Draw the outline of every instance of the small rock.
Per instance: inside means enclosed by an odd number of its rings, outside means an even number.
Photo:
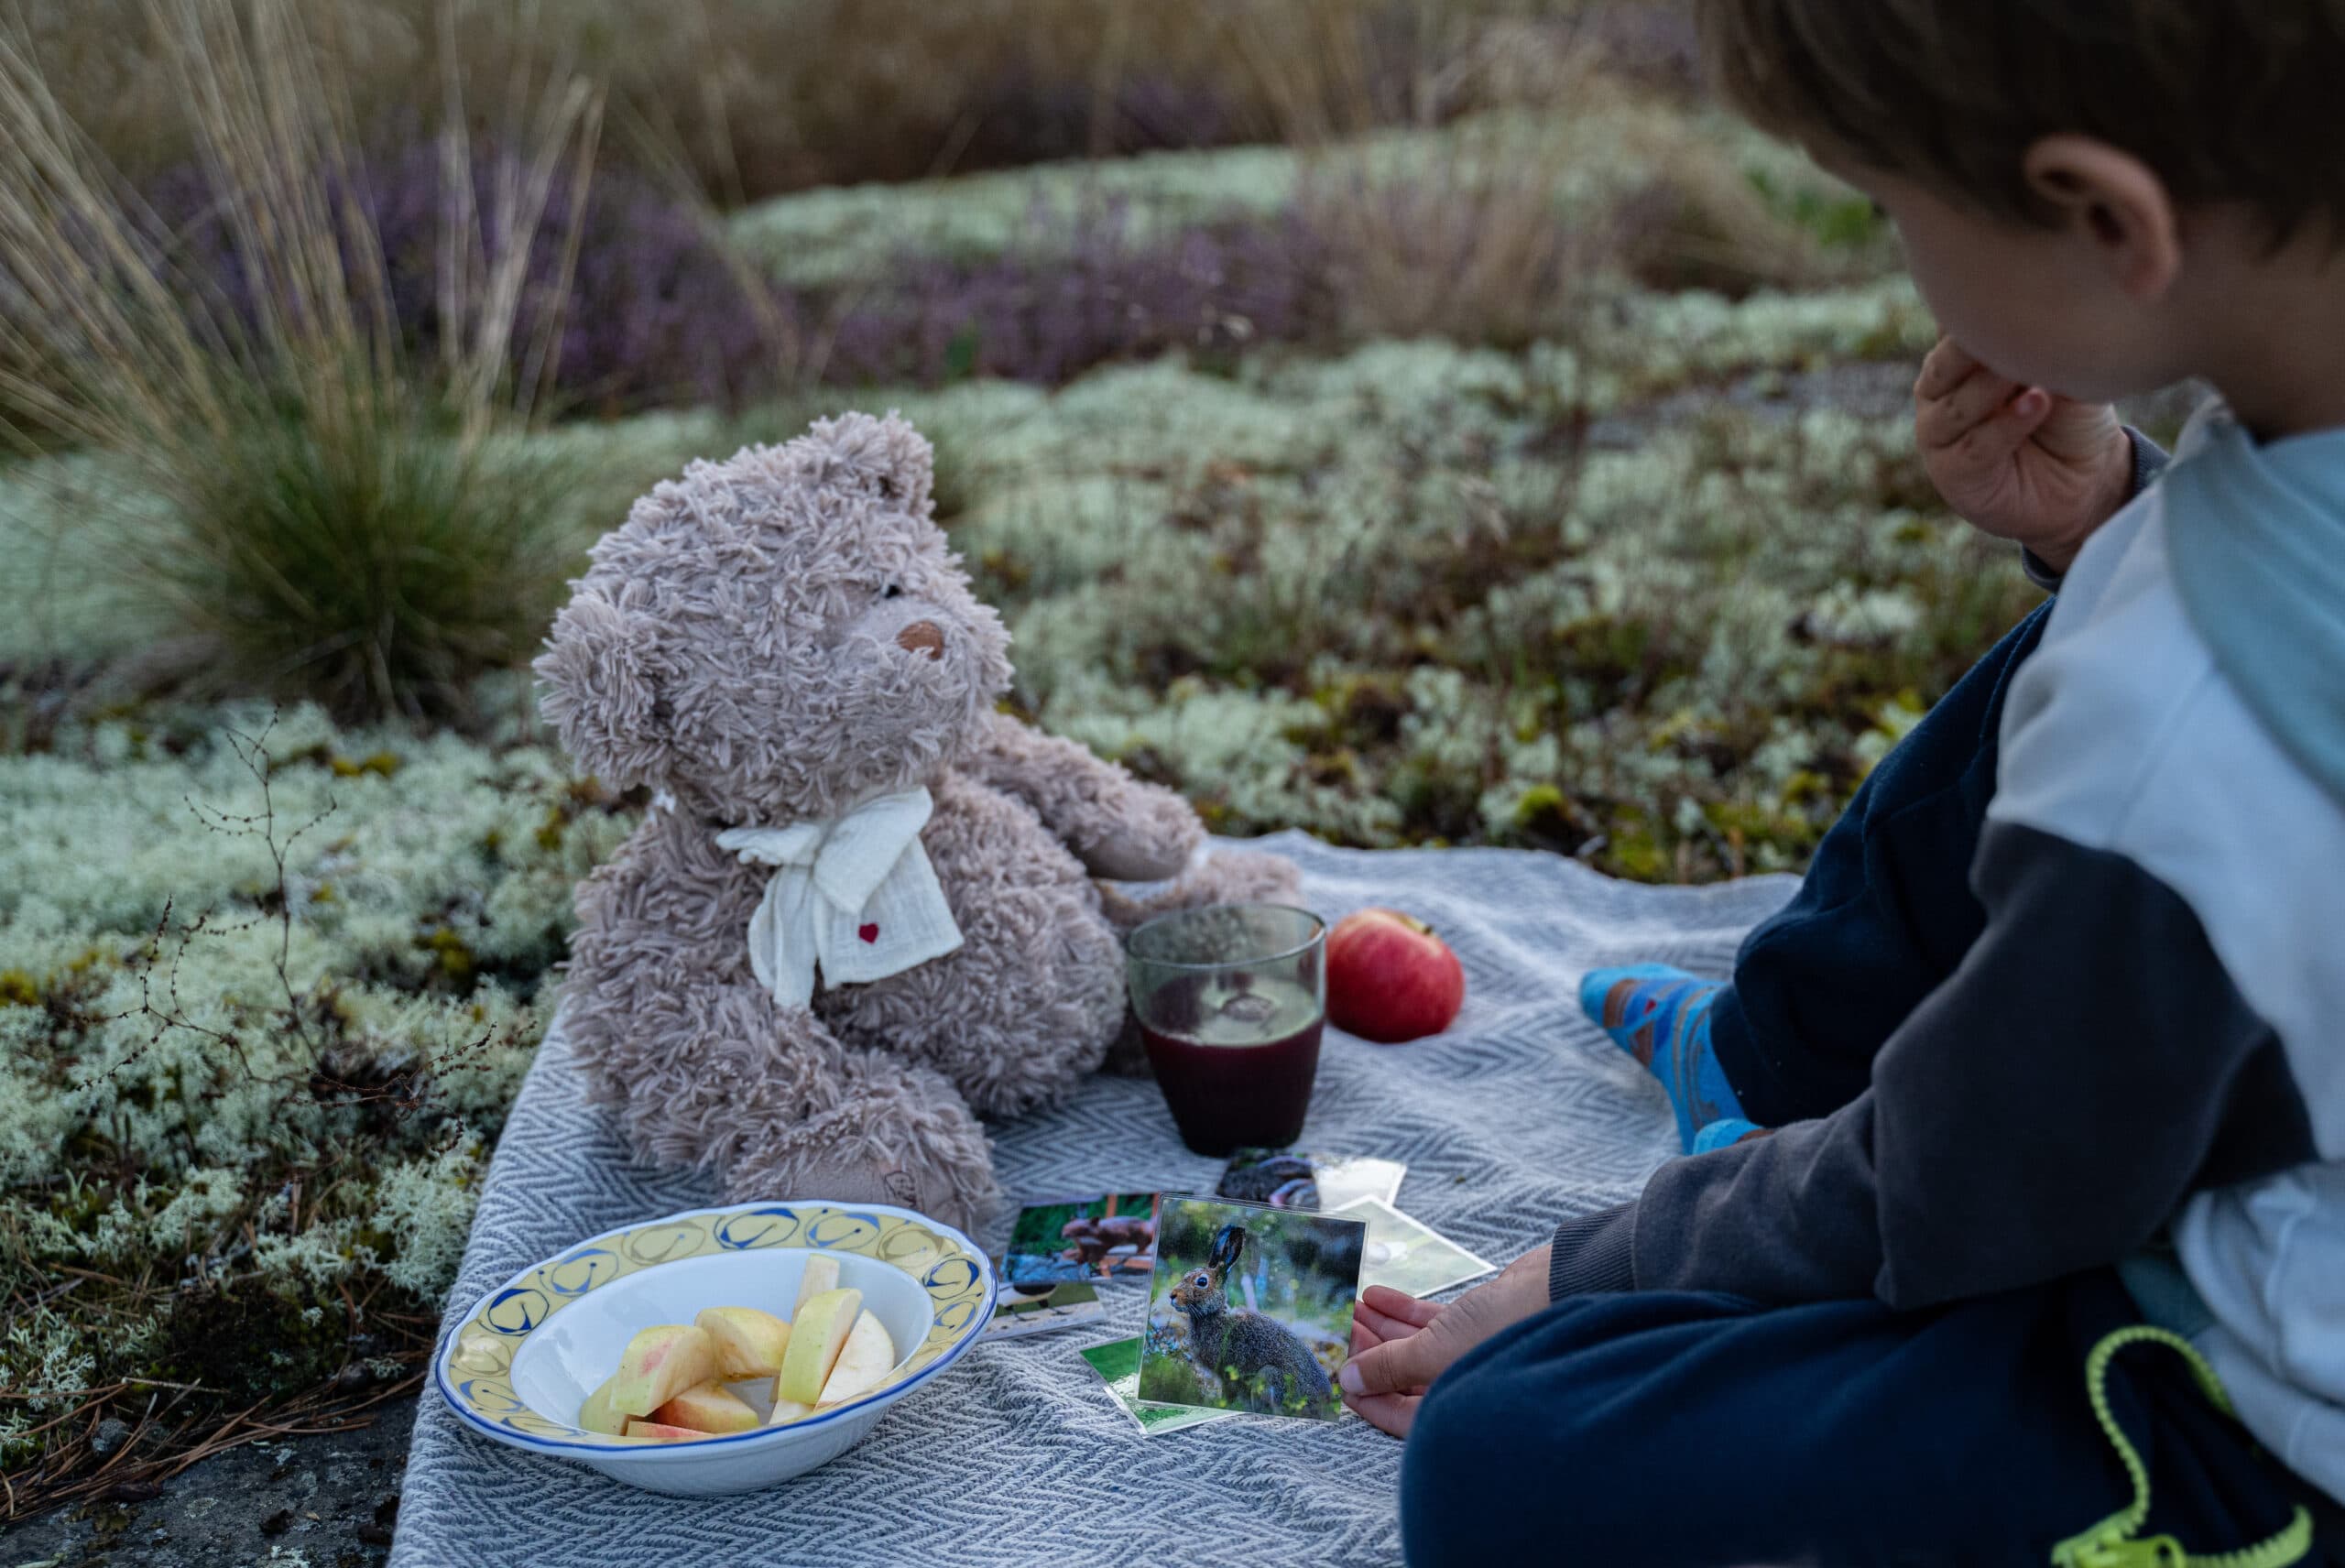
[[[260,1522],[259,1530],[263,1535],[272,1537],[285,1533],[292,1525],[293,1516],[290,1508],[281,1508]]]
[[[91,1442],[91,1448],[97,1455],[106,1455],[118,1448],[128,1434],[129,1427],[119,1419],[109,1417],[102,1421]]]

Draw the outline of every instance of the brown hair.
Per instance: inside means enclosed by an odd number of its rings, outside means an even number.
[[[1712,79],[1730,103],[1767,131],[1918,181],[1952,199],[2022,223],[2047,223],[2049,207],[2023,178],[2023,155],[2038,137],[2066,131],[2097,137],[2145,161],[2181,206],[2243,201],[2266,220],[2278,245],[2312,222],[2338,233],[2345,202],[2345,0],[1699,0],[1703,42]]]

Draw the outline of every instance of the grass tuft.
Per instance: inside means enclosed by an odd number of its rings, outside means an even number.
[[[599,116],[599,95],[576,75],[517,78],[503,101],[519,129],[491,180],[476,181],[460,95],[450,86],[443,130],[435,363],[409,364],[354,136],[348,93],[294,0],[150,0],[146,14],[199,153],[210,254],[196,267],[63,109],[22,34],[0,34],[0,400],[23,445],[78,445],[120,461],[144,495],[73,524],[104,537],[107,559],[129,599],[201,646],[215,685],[324,699],[346,714],[443,710],[471,674],[511,661],[541,625],[554,582],[542,529],[559,489],[551,471],[490,462],[493,437],[527,419],[552,376]],[[558,204],[573,222],[549,235],[542,220]]]
[[[256,411],[213,449],[214,464],[180,476],[168,550],[147,563],[151,589],[175,604],[177,624],[217,651],[234,684],[305,694],[342,714],[444,715],[461,711],[473,675],[521,661],[540,634],[546,607],[562,578],[558,526],[570,488],[562,469],[451,437],[440,409],[403,396],[375,401],[372,419],[339,427],[298,406]]]

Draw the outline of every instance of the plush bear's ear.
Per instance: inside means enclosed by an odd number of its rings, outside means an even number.
[[[809,434],[825,448],[828,462],[853,473],[883,498],[900,504],[915,516],[926,515],[933,491],[934,457],[932,445],[910,422],[892,410],[884,419],[856,411],[813,422]]]
[[[656,618],[613,604],[600,590],[582,583],[573,600],[556,616],[544,650],[532,666],[543,683],[540,711],[572,757],[605,782],[617,788],[664,784],[671,757],[671,712],[657,687],[654,654]]]

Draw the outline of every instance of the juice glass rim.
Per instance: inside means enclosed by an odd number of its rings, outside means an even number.
[[[1324,942],[1329,928],[1324,918],[1300,906],[1268,902],[1250,902],[1236,904],[1213,905],[1170,911],[1154,917],[1134,929],[1125,941],[1127,961],[1171,970],[1208,971],[1275,963],[1295,957]],[[1209,910],[1269,910],[1298,915],[1310,922],[1309,933],[1292,945],[1278,952],[1203,962],[1195,962],[1157,957],[1135,950],[1140,935],[1158,926]]]

